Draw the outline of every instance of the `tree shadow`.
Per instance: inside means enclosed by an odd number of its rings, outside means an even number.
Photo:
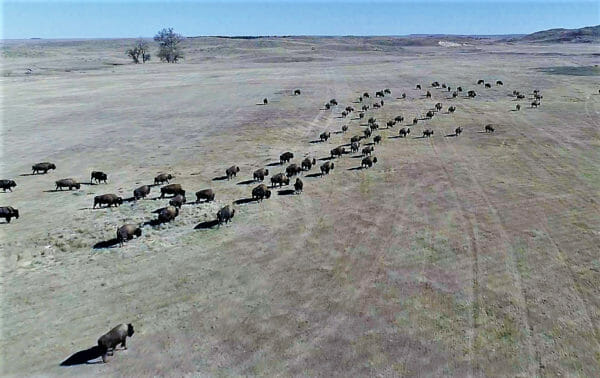
[[[103,353],[101,348],[97,345],[88,349],[79,351],[75,353],[63,361],[61,362],[60,366],[70,366],[86,364],[93,364],[102,363],[102,361],[88,362],[98,358],[102,357]]]
[[[228,177],[225,175],[226,176],[221,176],[215,177],[211,180],[213,181],[222,181],[227,180]]]
[[[291,189],[286,189],[284,190],[278,190],[278,195],[286,196],[287,195],[291,195],[295,194],[295,190]]]
[[[253,178],[252,180],[248,180],[242,181],[237,183],[237,185],[248,185],[256,182]]]
[[[195,229],[209,229],[214,227],[218,225],[218,220],[214,220],[202,222],[198,224],[193,228]]]
[[[237,205],[247,204],[249,203],[258,202],[258,200],[253,198],[243,198],[241,199],[235,200],[233,203]]]
[[[115,238],[112,239],[103,241],[94,244],[92,248],[95,249],[101,249],[110,248],[119,244],[119,241]]]

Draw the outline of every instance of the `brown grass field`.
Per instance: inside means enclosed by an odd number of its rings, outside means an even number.
[[[285,376],[600,376],[600,77],[597,45],[537,45],[476,40],[460,47],[390,38],[269,38],[250,40],[199,38],[185,41],[186,59],[179,64],[129,64],[124,53],[131,40],[43,41],[5,41],[2,46],[2,113],[0,178],[18,182],[14,192],[0,193],[0,205],[18,208],[21,216],[7,225],[0,220],[0,374],[11,376],[188,376],[280,375]],[[247,183],[255,169],[268,166],[272,176],[286,168],[273,164],[285,150],[294,152],[296,164],[306,156],[329,157],[329,150],[360,134],[369,116],[377,117],[383,141],[374,152],[379,161],[370,169],[356,169],[362,160],[349,153],[335,160],[335,169],[325,177],[303,172],[304,191],[300,196],[275,193],[268,201],[235,204],[234,222],[222,227],[206,227],[220,207],[248,197],[255,183]],[[212,187],[217,193],[216,203],[184,205],[174,223],[143,227],[143,235],[120,247],[109,242],[124,222],[141,223],[156,218],[152,211],[169,203],[154,186],[150,199],[128,202],[117,208],[92,210],[93,196],[110,192],[129,198],[134,188],[152,181],[159,172],[172,173],[194,201],[194,191]],[[98,337],[117,324],[132,322],[136,330],[125,351],[118,350],[107,363],[58,366],[70,355],[94,346]],[[391,88],[382,109],[368,111],[365,120],[339,114],[362,93]],[[429,87],[435,81],[478,91],[475,99],[450,99],[447,91]],[[432,119],[418,122],[407,139],[395,138],[414,116],[422,117],[437,101],[445,108]],[[54,181],[69,176],[83,183],[80,190],[54,192]],[[32,163],[51,160],[58,168],[45,175],[30,175]],[[92,169],[108,172],[108,184],[88,185]],[[213,180],[235,163],[242,170],[234,180]],[[539,89],[544,97],[539,108],[530,108],[532,89]],[[404,123],[386,130],[385,121],[403,114]],[[487,89],[475,83],[479,78],[505,84]],[[330,141],[311,143],[326,129],[332,132]],[[340,104],[327,112],[322,105],[334,97]],[[432,138],[418,138],[425,127],[435,130]],[[516,89],[528,96],[519,102],[510,95]],[[460,137],[452,137],[456,125],[465,129]],[[483,133],[485,124],[493,124],[495,133]],[[453,115],[445,111],[451,104],[458,108]]]

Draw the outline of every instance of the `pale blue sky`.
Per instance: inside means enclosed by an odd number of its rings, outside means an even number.
[[[513,1],[486,0],[370,1],[314,0],[278,1],[274,0],[250,1],[246,0],[228,1],[148,1],[135,0],[125,2],[111,0],[47,1],[2,0],[1,38],[89,38],[150,37],[163,27],[172,27],[185,36],[210,35],[395,35],[418,34],[518,34],[559,27],[574,28],[600,24],[600,1],[545,1],[541,0]]]

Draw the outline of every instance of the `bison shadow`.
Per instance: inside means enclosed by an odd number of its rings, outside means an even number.
[[[145,221],[142,225],[142,226],[146,226],[148,225],[154,227],[162,224],[163,223],[170,223],[167,221],[162,221],[158,219],[151,219],[153,220]],[[156,210],[153,212],[157,212]],[[157,210],[160,211],[160,210],[161,209]]]
[[[295,194],[295,190],[291,189],[286,189],[284,190],[278,190],[278,195],[286,196],[287,195],[291,195]]]
[[[363,168],[363,166],[359,166],[361,167],[356,167],[346,169],[349,171],[362,170]]]
[[[114,238],[113,239],[102,241],[95,244],[94,244],[92,248],[95,249],[101,249],[110,248],[114,246],[119,244],[119,243],[118,239]]]
[[[70,366],[86,364],[93,364],[102,363],[102,361],[88,362],[101,357],[103,354],[102,349],[97,345],[88,349],[79,351],[75,353],[60,363],[60,366]]]
[[[233,203],[237,205],[245,204],[249,203],[258,202],[258,200],[253,198],[243,198],[241,199],[235,200]]]
[[[315,144],[322,143],[325,141],[321,140],[313,140],[308,143]]]
[[[283,163],[279,162],[273,162],[266,165],[267,166],[278,166],[283,165]]]
[[[370,143],[366,143],[363,145],[368,146],[376,144],[373,142],[368,142]]]
[[[455,133],[451,134],[448,134],[444,136],[446,137],[455,137],[459,136]]]
[[[135,197],[131,197],[127,198],[123,198],[123,202],[136,202],[136,201]]]
[[[208,229],[212,228],[217,225],[218,225],[218,220],[214,220],[202,222],[198,224],[193,228],[195,229]]]
[[[29,176],[44,175],[42,174],[36,174],[32,173],[28,173],[26,174],[21,174],[18,176],[23,177]]]
[[[83,185],[88,185],[92,186],[99,185],[98,183],[88,182],[81,182],[78,184]]]
[[[304,177],[311,178],[316,177],[320,177],[324,174],[320,173],[311,173],[313,174],[309,174]]]
[[[213,181],[223,181],[228,179],[229,178],[225,175],[226,176],[221,176],[215,177],[211,180]]]
[[[247,185],[257,182],[253,179],[249,179],[249,180],[242,181],[237,183],[237,185]]]
[[[352,159],[359,159],[363,157],[363,155],[354,155],[356,156],[351,156]]]
[[[387,138],[389,139],[397,139],[402,138],[398,135],[396,136],[391,136]]]
[[[327,161],[335,159],[332,157],[322,157],[324,158],[320,158],[317,160],[322,161]]]

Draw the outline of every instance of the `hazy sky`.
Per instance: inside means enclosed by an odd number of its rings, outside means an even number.
[[[287,1],[266,0],[252,1],[245,0],[231,1],[119,1],[109,0],[49,1],[0,0],[2,38],[59,38],[150,37],[163,27],[172,27],[185,36],[210,35],[367,35],[444,34],[508,34],[527,33],[555,27],[573,28],[600,24],[600,1],[548,1],[538,0],[516,1],[480,0],[377,1],[305,0]]]

